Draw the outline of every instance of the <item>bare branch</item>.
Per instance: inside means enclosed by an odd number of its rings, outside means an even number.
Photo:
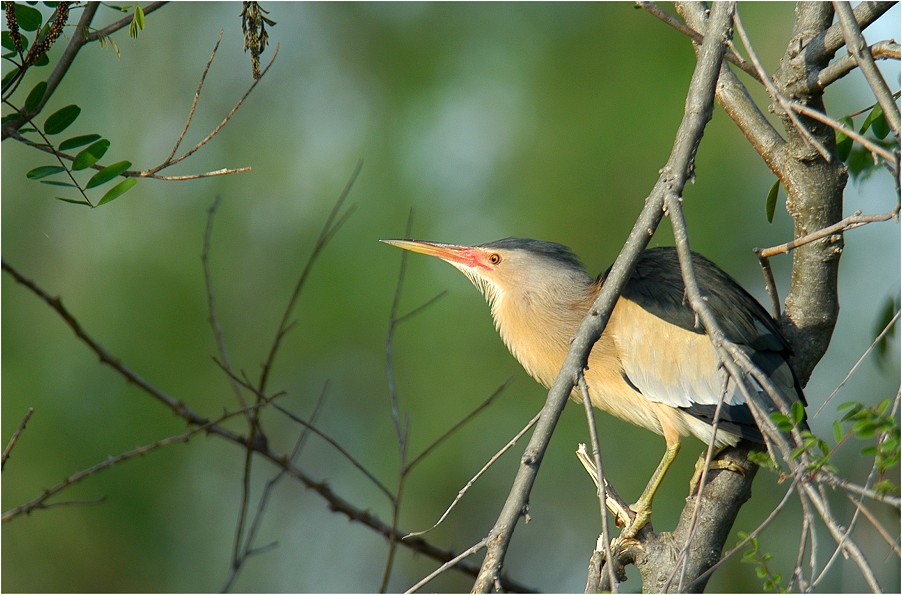
[[[10,456],[13,449],[17,443],[20,436],[25,429],[27,424],[34,412],[33,408],[29,407],[10,439],[7,445],[2,452],[2,459],[0,459],[0,470],[4,469],[6,463]]]
[[[789,101],[776,87],[764,69],[753,48],[737,10],[734,16],[734,26],[741,39],[758,74],[772,100],[780,105],[790,120],[799,132],[818,152],[826,161],[830,161],[831,155],[827,149],[811,133],[791,110],[789,106]]]
[[[458,564],[466,558],[483,548],[486,543],[486,539],[484,538],[444,564],[409,588],[405,593],[414,593],[427,584],[436,577],[450,568]]]
[[[835,130],[840,131],[859,143],[873,154],[882,157],[892,166],[893,170],[898,170],[898,163],[895,155],[871,141],[857,132],[817,110],[813,109],[798,102],[792,101],[789,105],[792,110],[810,117],[829,126]]]
[[[506,444],[490,458],[487,462],[467,483],[458,493],[454,500],[445,511],[434,525],[425,530],[408,533],[404,538],[420,536],[438,527],[445,519],[470,488],[495,462],[516,444],[518,440],[536,424],[539,420],[540,414],[537,414]]]
[[[846,55],[837,59],[817,74],[816,83],[817,88],[822,90],[851,72],[857,67],[857,62],[854,56],[850,55]],[[884,40],[876,43],[870,46],[868,50],[874,59],[900,59],[900,47],[898,43],[890,40]]]
[[[294,422],[300,425],[325,441],[337,451],[365,476],[392,502],[395,500],[395,495],[370,471],[352,454],[337,441],[314,426],[314,424],[305,420],[294,414],[278,404],[272,406]]]
[[[326,219],[310,255],[291,294],[281,319],[267,357],[263,364],[260,379],[257,387],[260,393],[264,393],[275,358],[280,348],[282,340],[290,328],[290,319],[301,292],[312,270],[313,266],[334,234],[340,229],[353,211],[353,207],[341,214],[341,210],[362,168],[362,160],[356,166]]]
[[[584,406],[593,454],[593,462],[598,480],[596,484],[599,501],[599,511],[601,523],[601,532],[596,550],[603,552],[608,556],[611,549],[611,538],[606,507],[607,499],[607,487],[601,457],[601,450],[589,391],[582,369],[578,375],[578,385]],[[613,563],[607,563],[608,590],[614,593],[618,592],[618,585]],[[590,572],[587,578],[587,592],[598,592],[601,590],[593,588],[601,585],[591,585],[594,573]]]
[[[211,242],[214,218],[220,203],[220,197],[217,196],[207,211],[207,220],[203,240],[203,245],[201,258],[202,262],[207,300],[208,318],[223,368],[228,372],[229,381],[240,407],[247,407],[241,385],[234,376],[226,344],[216,311],[210,260]]]
[[[655,2],[642,1],[635,3],[650,14],[691,39],[696,46],[700,46],[704,40],[704,36],[700,33],[677,19],[662,9]],[[761,77],[758,70],[755,66],[745,61],[731,48],[725,54],[724,59],[732,63],[761,83]]]
[[[885,115],[889,125],[898,138],[900,132],[900,113],[887,84],[877,66],[862,33],[850,4],[844,1],[833,1],[833,6],[838,17],[849,52],[855,58]]]
[[[802,246],[870,223],[887,221],[893,219],[898,219],[899,213],[898,205],[891,211],[886,213],[873,215],[861,215],[861,211],[857,211],[848,217],[832,225],[780,245],[765,249],[759,250],[759,258],[768,258],[780,254],[785,254]]]

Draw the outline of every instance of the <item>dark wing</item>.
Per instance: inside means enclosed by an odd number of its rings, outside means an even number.
[[[764,442],[753,417],[735,383],[730,382],[693,311],[689,307],[675,249],[671,247],[647,249],[641,257],[622,295],[622,299],[635,304],[653,317],[615,338],[619,342],[626,357],[622,364],[628,381],[650,400],[682,409],[696,418],[712,423],[717,402],[724,396],[720,425],[725,430],[757,442]],[[699,286],[727,338],[746,352],[754,364],[766,373],[788,403],[799,401],[805,404],[804,394],[788,361],[792,352],[776,323],[762,306],[727,274],[706,258],[693,253],[693,262]],[[655,352],[662,340],[669,346],[668,354]],[[777,409],[762,389],[762,399],[772,411]]]

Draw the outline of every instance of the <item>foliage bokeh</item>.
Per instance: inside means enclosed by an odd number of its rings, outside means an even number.
[[[211,416],[235,405],[225,377],[214,363],[200,256],[207,207],[220,196],[211,254],[220,319],[235,367],[257,376],[288,296],[323,221],[359,159],[365,164],[348,200],[357,208],[317,263],[276,366],[272,387],[287,391],[283,406],[307,416],[327,382],[328,397],[318,425],[392,486],[399,463],[388,403],[384,345],[401,254],[376,240],[401,236],[411,208],[414,237],[472,244],[511,235],[562,241],[582,256],[591,272],[601,272],[613,259],[670,149],[695,57],[687,40],[630,4],[302,4],[268,5],[280,51],[274,67],[223,133],[175,174],[251,164],[254,172],[185,183],[146,181],[114,203],[92,210],[53,200],[54,189],[26,180],[23,173],[48,161],[47,156],[6,142],[2,154],[2,256],[62,300],[98,340],[145,378]],[[228,570],[243,464],[239,450],[213,438],[198,437],[114,468],[73,489],[68,498],[105,498],[101,505],[52,508],[2,526],[4,591],[209,591],[221,588]],[[402,530],[430,527],[466,480],[540,408],[545,392],[522,372],[494,332],[484,303],[461,275],[441,263],[411,257],[403,288],[402,311],[410,310],[446,288],[449,294],[398,329],[393,348],[394,373],[402,410],[410,419],[412,452],[418,452],[512,376],[514,380],[497,403],[440,448],[410,479],[402,502]],[[185,429],[181,422],[97,361],[58,318],[5,275],[2,282],[2,437],[6,441],[28,406],[36,410],[3,475],[3,509],[31,498],[69,474],[112,455]],[[169,151],[182,126],[199,77],[221,27],[226,31],[195,118],[195,142],[219,121],[251,81],[250,58],[243,53],[238,3],[171,5],[151,15],[136,41],[120,33],[121,57],[96,45],[84,49],[54,101],[84,106],[78,126],[102,130],[113,141],[108,161],[128,159],[140,166],[156,163]],[[763,204],[774,178],[723,113],[716,113],[698,154],[697,180],[684,196],[693,248],[712,258],[767,304],[753,249],[790,240],[792,224],[780,207],[769,225]],[[235,588],[241,591],[371,591],[378,588],[387,548],[382,537],[329,511],[319,496],[286,483],[271,506],[261,539],[279,546],[250,560]],[[596,494],[572,452],[587,437],[581,407],[567,408],[531,500],[531,522],[518,531],[505,569],[515,579],[545,591],[582,591],[588,557],[598,532]],[[899,226],[888,222],[847,233],[839,290],[843,308],[832,346],[805,390],[814,413],[869,346],[882,303],[899,293]],[[483,478],[429,540],[459,551],[477,540],[495,518],[517,463],[512,453]],[[602,447],[608,475],[625,498],[638,494],[663,449],[663,439],[601,416]],[[811,425],[826,437],[842,401],[880,402],[899,389],[898,339],[884,359],[869,358]],[[311,438],[301,464],[357,505],[388,519],[389,503],[328,445]],[[790,37],[791,4],[739,5],[764,65],[772,69]],[[698,442],[688,442],[654,509],[656,529],[671,527],[681,509]],[[894,193],[886,175],[848,186],[845,211],[884,212]],[[774,476],[762,471],[735,530],[753,529],[783,495]],[[790,568],[798,543],[797,511],[790,509],[759,540]],[[860,76],[853,74],[828,93],[828,109],[837,117],[865,108],[870,100]],[[760,591],[760,580],[737,560],[714,576],[711,591]],[[437,564],[402,550],[389,588],[402,591]],[[836,564],[823,587],[827,592],[861,589],[854,570]],[[272,415],[270,429],[288,450],[300,428]],[[468,590],[469,579],[450,572],[431,586],[437,590]],[[841,470],[864,479],[854,447],[840,460]],[[887,589],[899,589],[898,563],[879,569]],[[886,547],[858,531],[866,552],[882,559]],[[785,295],[790,261],[775,262],[776,279]],[[271,470],[257,464],[255,494]],[[670,243],[663,226],[653,243]],[[883,20],[898,24],[898,7]]]

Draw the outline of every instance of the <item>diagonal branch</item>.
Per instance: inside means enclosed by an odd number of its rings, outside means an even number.
[[[558,419],[576,382],[579,371],[585,368],[590,350],[601,335],[613,309],[614,305],[641,253],[662,218],[665,199],[670,194],[679,195],[692,174],[694,158],[705,126],[712,116],[715,88],[726,48],[724,44],[732,16],[733,3],[723,2],[714,5],[709,26],[690,85],[685,111],[670,158],[664,168],[620,254],[614,263],[599,296],[577,331],[560,373],[552,386],[533,435],[523,454],[520,467],[510,492],[496,523],[487,536],[487,553],[473,590],[477,592],[488,592],[494,588],[517,522],[522,515],[542,459]]]

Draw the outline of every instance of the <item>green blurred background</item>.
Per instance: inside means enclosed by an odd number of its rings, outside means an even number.
[[[277,23],[269,35],[281,47],[274,66],[225,130],[208,146],[167,174],[183,174],[250,165],[251,173],[191,182],[144,181],[116,202],[91,210],[54,200],[57,189],[24,179],[26,170],[51,162],[47,156],[8,141],[2,149],[2,257],[63,301],[96,339],[154,385],[212,417],[235,405],[226,378],[214,363],[200,255],[207,208],[220,196],[211,256],[219,317],[235,367],[257,377],[290,292],[325,218],[359,159],[364,167],[347,200],[356,210],[315,265],[269,386],[287,392],[281,405],[307,417],[327,381],[329,393],[318,424],[392,487],[400,464],[389,407],[385,344],[401,253],[376,240],[401,236],[412,208],[414,238],[475,244],[511,235],[556,240],[572,247],[595,274],[612,262],[671,148],[694,63],[692,48],[682,36],[630,4],[322,4],[264,3]],[[101,505],[52,508],[2,525],[3,591],[216,591],[227,577],[240,493],[243,452],[219,439],[199,437],[105,471],[65,493],[62,499],[105,499]],[[525,375],[497,337],[482,298],[459,273],[436,260],[411,257],[400,303],[404,313],[447,289],[445,297],[397,329],[393,346],[394,375],[402,413],[410,420],[410,452],[416,454],[506,381],[514,379],[497,402],[428,458],[409,478],[402,505],[401,530],[430,527],[478,468],[538,411],[546,392]],[[3,510],[30,500],[69,474],[120,452],[184,430],[183,422],[99,362],[46,305],[2,276],[2,439],[5,444],[28,407],[36,410],[2,477]],[[225,33],[186,143],[198,142],[227,112],[251,82],[249,57],[244,54],[238,3],[177,3],[153,13],[137,41],[117,32],[121,58],[95,44],[84,49],[45,113],[75,102],[84,109],[71,134],[102,133],[113,142],[105,162],[129,159],[140,169],[158,164],[168,153],[186,117],[201,72],[221,28]],[[317,494],[285,481],[271,503],[258,543],[279,545],[249,560],[234,589],[241,591],[372,591],[378,588],[387,552],[385,539],[333,512]],[[685,203],[693,247],[717,262],[764,302],[763,282],[752,249],[791,240],[791,223],[780,202],[774,224],[766,222],[764,202],[773,177],[723,112],[717,110],[698,154],[696,183],[686,188]],[[531,522],[518,528],[505,567],[511,577],[544,591],[583,591],[587,561],[599,530],[596,494],[572,452],[588,436],[581,407],[567,407],[531,498]],[[842,312],[830,349],[806,388],[811,412],[817,411],[872,341],[882,305],[899,291],[899,228],[886,222],[847,233],[840,280]],[[477,541],[492,524],[509,489],[521,445],[479,481],[429,541],[458,551]],[[637,497],[663,451],[663,439],[602,415],[599,420],[607,474],[626,499]],[[389,501],[328,445],[312,437],[300,465],[359,507],[390,521]],[[870,356],[812,425],[828,437],[838,404],[852,399],[871,403],[894,396],[899,386],[898,339],[883,362]],[[765,67],[774,70],[792,32],[792,4],[742,4],[739,8]],[[788,577],[798,549],[801,510],[793,503],[760,538],[774,570]],[[674,526],[700,443],[690,439],[656,502],[655,528]],[[732,533],[756,527],[784,494],[773,475],[762,471]],[[845,211],[886,212],[895,200],[888,175],[848,185]],[[855,532],[888,591],[899,590],[899,561],[867,525]],[[838,118],[873,102],[857,72],[830,88],[827,109]],[[761,591],[753,567],[732,561],[711,580],[710,591]],[[401,549],[389,588],[403,591],[438,564]],[[839,559],[817,590],[852,591],[866,588],[852,564]],[[272,412],[264,418],[275,447],[288,451],[300,429]],[[839,457],[842,472],[861,483],[867,468],[853,443]],[[898,6],[867,34],[870,41],[898,36]],[[472,580],[450,571],[427,587],[432,590],[468,590]],[[274,471],[262,461],[254,466],[254,497]],[[779,289],[787,293],[789,258],[774,262]],[[874,507],[882,523],[898,536],[898,517]],[[822,532],[818,554],[821,565],[832,553],[832,540]],[[885,64],[891,87],[898,88],[898,66]],[[671,243],[666,220],[652,243]],[[631,568],[626,590],[639,590],[638,574]],[[838,496],[835,512],[846,522],[850,513]],[[102,8],[97,26],[119,17]],[[47,75],[36,70],[23,88]]]

